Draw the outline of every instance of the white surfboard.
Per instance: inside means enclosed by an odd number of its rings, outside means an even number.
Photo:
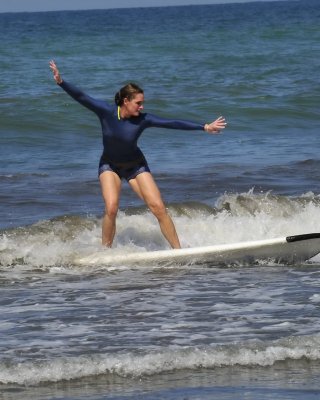
[[[73,264],[80,265],[101,265],[106,266],[133,265],[145,266],[179,264],[202,264],[204,263],[216,265],[238,263],[251,263],[257,261],[262,261],[273,260],[271,261],[287,264],[292,264],[302,262],[308,260],[316,255],[320,252],[320,233],[310,233],[308,234],[290,236],[264,240],[250,241],[228,244],[172,250],[166,250],[138,252],[133,252],[125,254],[113,254],[112,249],[108,249],[75,259]]]

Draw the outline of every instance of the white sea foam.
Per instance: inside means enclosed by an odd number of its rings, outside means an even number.
[[[226,195],[221,197],[217,204],[217,209],[205,210],[201,207],[193,206],[183,212],[174,208],[171,210],[183,247],[189,247],[246,241],[314,232],[319,231],[318,222],[320,215],[319,197],[309,193],[297,199],[293,199],[286,197],[276,197],[269,194],[258,195],[251,192],[238,195]],[[0,238],[0,265],[7,266],[18,264],[29,265],[33,267],[58,267],[72,264],[74,256],[85,255],[98,251],[105,251],[101,245],[101,220],[94,218],[85,218],[64,217],[66,218],[40,222],[32,226],[3,232]],[[112,252],[119,254],[131,251],[143,251],[168,248],[155,219],[148,211],[133,215],[129,215],[123,212],[119,213],[117,225],[117,234]],[[313,261],[318,262],[320,258],[315,257]]]
[[[218,368],[237,365],[248,367],[258,366],[262,367],[271,366],[277,362],[297,360],[304,358],[310,361],[316,361],[320,359],[320,336],[311,337],[293,337],[268,343],[261,342],[197,348],[193,347],[175,347],[171,349],[155,351],[144,354],[129,353],[125,354],[109,354],[74,357],[62,357],[48,361],[26,362],[13,365],[2,362],[0,372],[0,383],[14,383],[24,385],[37,384],[41,382],[56,382],[103,374],[115,374],[121,376],[139,377],[145,375],[152,375],[186,369]]]

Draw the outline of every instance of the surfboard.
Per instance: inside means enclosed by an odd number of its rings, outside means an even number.
[[[137,252],[133,252],[125,254],[113,254],[113,249],[107,249],[88,255],[80,257],[74,260],[74,264],[83,266],[98,265],[106,266],[133,265],[146,266],[180,264],[186,265],[199,264],[213,264],[211,265],[252,263],[260,261],[271,261],[276,263],[291,264],[300,263],[310,259],[320,252],[320,233],[310,233],[305,234],[269,239],[208,246],[200,247],[177,249]]]

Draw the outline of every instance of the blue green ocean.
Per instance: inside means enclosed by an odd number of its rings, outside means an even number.
[[[144,88],[145,111],[165,117],[209,122],[223,114],[229,125],[220,135],[153,128],[145,131],[139,142],[175,223],[183,248],[270,238],[320,231],[320,108],[320,1],[304,0],[172,7],[0,14],[1,39],[0,50],[0,328],[0,398],[32,400],[163,399],[206,400],[255,399],[317,399],[320,393],[320,255],[305,264],[285,265],[271,262],[239,265],[128,266],[76,266],[71,261],[78,255],[100,251],[101,221],[104,209],[97,173],[102,148],[101,127],[95,115],[75,102],[55,84],[49,66],[50,59],[55,60],[63,77],[94,97],[111,102],[121,86],[132,80]],[[114,247],[106,251],[124,253],[168,248],[152,215],[124,181]]]

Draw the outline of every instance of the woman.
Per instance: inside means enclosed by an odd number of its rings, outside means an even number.
[[[115,106],[110,105],[104,101],[92,98],[71,84],[62,79],[55,62],[51,60],[50,64],[56,83],[60,86],[72,97],[81,104],[96,113],[101,122],[103,138],[103,151],[99,165],[99,176],[105,207],[105,212],[102,224],[102,244],[111,248],[116,230],[116,217],[118,211],[122,179],[126,179],[134,191],[146,204],[157,219],[162,233],[172,247],[176,249],[181,247],[175,227],[167,211],[158,188],[154,180],[144,155],[136,144],[143,130],[149,127],[158,127],[185,130],[203,130],[210,133],[218,133],[227,126],[223,116],[208,124],[200,124],[188,121],[166,119],[147,113],[142,113],[144,101],[144,91],[135,84],[129,84],[123,87],[115,96]]]

